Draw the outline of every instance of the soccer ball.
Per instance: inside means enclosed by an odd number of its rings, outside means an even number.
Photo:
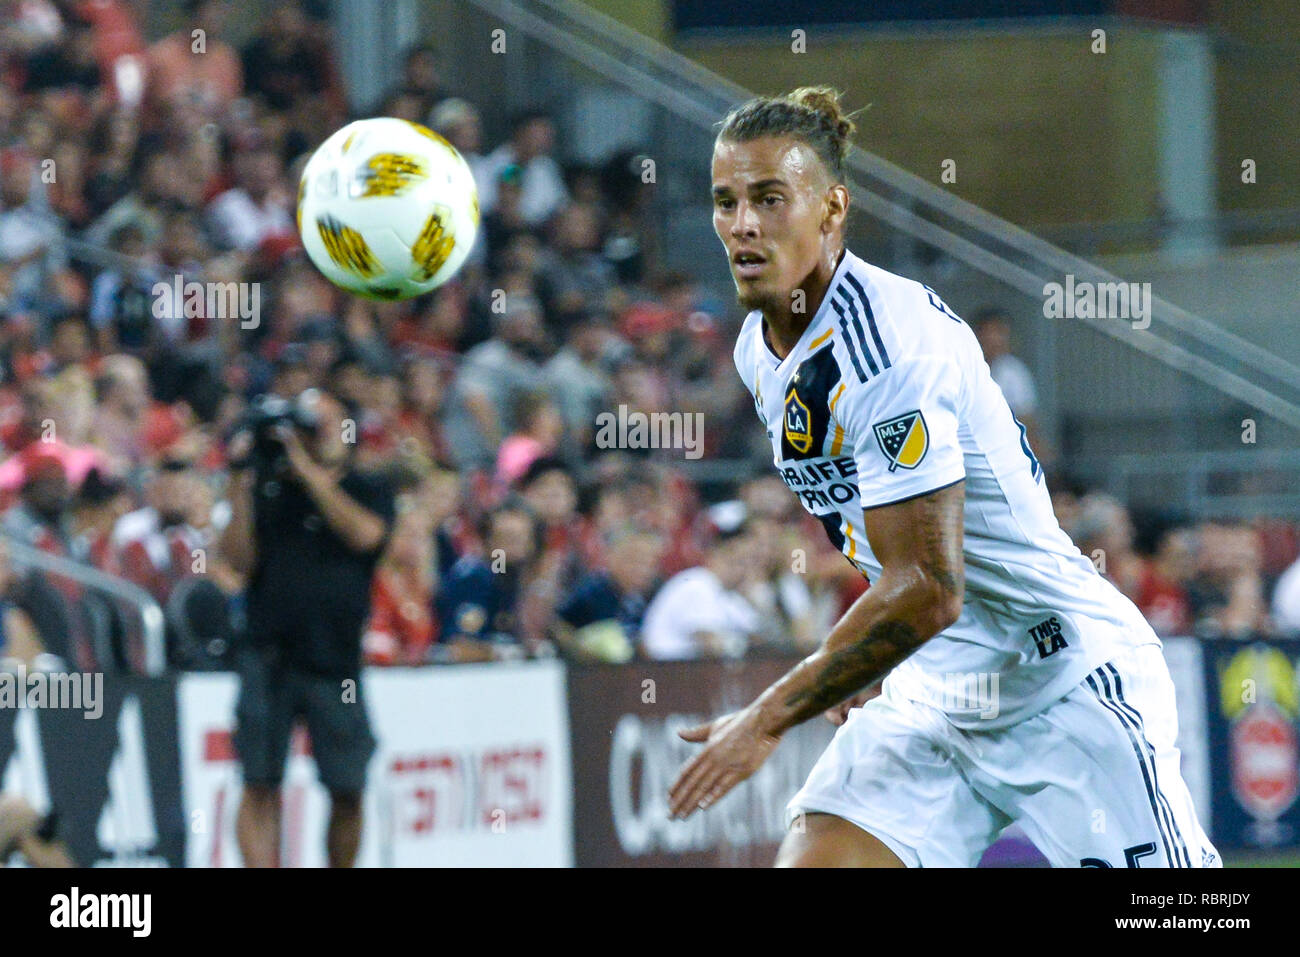
[[[372,118],[352,122],[328,137],[308,160],[299,185],[297,224],[307,255],[324,276],[342,288],[368,298],[398,300],[426,293],[450,279],[463,264],[475,239],[480,217],[477,192],[468,164],[449,142],[424,126],[396,118]]]

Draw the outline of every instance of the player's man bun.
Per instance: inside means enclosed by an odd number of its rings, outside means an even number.
[[[829,127],[835,132],[836,140],[841,146],[841,155],[846,156],[856,127],[855,123],[842,109],[839,92],[828,86],[800,87],[787,95],[789,99],[818,113]]]
[[[733,109],[721,123],[717,139],[744,142],[762,137],[790,135],[804,141],[818,156],[837,182],[844,181],[843,167],[857,126],[841,106],[839,92],[828,86],[809,86],[796,89],[787,94],[773,97],[757,97]]]

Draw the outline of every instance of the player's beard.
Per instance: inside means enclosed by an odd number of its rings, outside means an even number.
[[[779,299],[770,288],[754,284],[743,285],[737,284],[737,301],[740,306],[747,311],[759,310],[765,313],[772,311],[779,305]]]

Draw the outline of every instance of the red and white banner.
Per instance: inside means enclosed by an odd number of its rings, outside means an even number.
[[[365,826],[359,862],[361,866],[569,866],[573,863],[571,766],[563,667],[557,662],[541,662],[368,670],[363,678],[365,699],[379,747],[369,769],[365,805]],[[234,826],[241,790],[240,770],[231,743],[238,678],[225,674],[184,675],[178,688],[183,797],[189,832],[187,866],[239,866]],[[328,796],[318,782],[305,733],[295,733],[284,780],[282,855],[285,866],[323,866]]]

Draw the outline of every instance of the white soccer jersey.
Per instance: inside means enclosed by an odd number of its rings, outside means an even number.
[[[871,580],[881,572],[863,531],[863,510],[906,500],[965,480],[964,552],[967,591],[959,620],[916,651],[887,678],[896,693],[940,707],[957,724],[991,728],[1013,723],[1067,694],[1092,671],[1129,646],[1159,641],[1133,604],[1100,575],[1057,524],[1040,467],[982,355],[974,334],[929,287],[874,266],[846,251],[815,317],[785,360],[778,360],[763,340],[761,313],[747,316],[735,348],[735,362],[769,434],[778,473],[846,557]]]

